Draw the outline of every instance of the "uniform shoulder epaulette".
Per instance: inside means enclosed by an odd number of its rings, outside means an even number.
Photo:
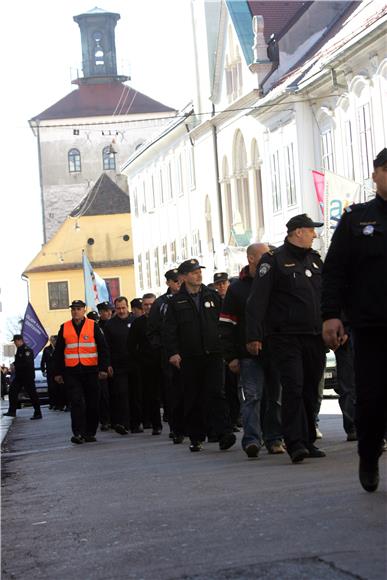
[[[344,212],[346,213],[350,213],[358,211],[365,208],[367,202],[361,202],[363,203],[359,203],[353,204],[345,208]]]
[[[281,249],[281,247],[276,247],[278,248],[275,248],[271,250],[269,250],[266,254],[270,255],[271,256],[275,255],[275,254],[279,253],[279,252]]]

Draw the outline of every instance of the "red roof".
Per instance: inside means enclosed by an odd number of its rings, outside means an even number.
[[[313,2],[309,1],[262,1],[250,0],[248,3],[252,16],[263,16],[264,20],[264,32],[266,41],[270,39],[271,34],[275,34],[277,41],[288,30],[298,18]]]
[[[173,109],[151,98],[120,82],[110,82],[112,83],[88,84],[81,84],[78,89],[74,90],[56,103],[32,119],[37,121],[46,120],[84,117],[103,116],[173,112]]]

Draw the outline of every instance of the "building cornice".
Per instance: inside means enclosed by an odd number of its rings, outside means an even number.
[[[42,266],[38,266],[27,269],[22,275],[27,275],[32,273],[51,272],[71,270],[81,270],[83,267],[82,262],[75,262],[71,263],[60,263],[55,265],[51,264]],[[103,268],[124,267],[132,266],[134,263],[134,259],[122,259],[120,260],[96,261],[92,263],[93,269]]]

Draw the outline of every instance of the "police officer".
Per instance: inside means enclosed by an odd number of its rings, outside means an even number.
[[[29,419],[33,420],[42,419],[42,415],[39,401],[35,385],[34,353],[32,349],[24,343],[23,335],[19,334],[15,334],[12,339],[17,349],[14,362],[15,376],[11,384],[9,391],[9,408],[7,412],[4,416],[16,417],[16,412],[18,405],[18,397],[22,387],[26,391],[34,408],[34,415]]]
[[[153,304],[149,314],[147,329],[147,335],[151,345],[155,350],[159,351],[163,375],[162,394],[162,398],[164,414],[164,421],[166,417],[170,427],[170,436],[173,440],[174,444],[179,444],[183,442],[184,438],[184,422],[183,391],[180,382],[180,377],[181,373],[173,366],[169,364],[162,336],[166,315],[170,300],[180,289],[181,280],[176,267],[165,272],[165,277],[167,288],[167,292],[158,297]]]
[[[111,382],[111,377],[106,379],[100,380],[100,392],[99,415],[100,427],[101,431],[108,431],[110,427],[110,405],[109,382]],[[98,304],[97,307],[99,317],[98,324],[103,331],[107,323],[112,317],[113,307],[108,300]]]
[[[222,451],[229,448],[237,441],[228,420],[223,389],[223,361],[219,330],[219,319],[221,300],[217,293],[202,284],[202,267],[195,258],[183,262],[178,268],[178,272],[184,280],[178,293],[171,297],[164,327],[164,337],[169,363],[181,370],[184,389],[184,403],[186,428],[191,441],[190,450],[194,452],[200,451],[207,432],[206,418],[210,409],[213,428],[219,439],[219,446]]]
[[[49,409],[62,410],[61,406],[61,402],[58,390],[58,385],[55,383],[53,373],[53,357],[56,340],[56,335],[52,335],[49,339],[50,343],[43,350],[40,368],[42,373],[47,379],[49,402]]]
[[[387,424],[387,371],[386,364],[387,342],[387,149],[383,148],[374,161],[373,179],[376,185],[376,197],[368,202],[350,206],[344,213],[334,233],[324,266],[323,273],[322,313],[324,322],[323,335],[328,346],[334,350],[346,342],[347,337],[342,320],[342,311],[346,315],[352,331],[356,392],[356,424],[358,443],[360,483],[366,491],[373,492],[377,489],[379,481],[378,461]]]
[[[108,350],[103,333],[94,320],[86,317],[86,304],[81,300],[76,300],[71,303],[71,320],[62,324],[59,331],[54,354],[54,365],[55,381],[60,384],[64,383],[71,402],[71,417],[73,436],[70,440],[75,444],[79,444],[96,441],[95,435],[98,426],[99,406],[99,386],[98,379],[107,379],[107,371],[109,364],[109,357]]]
[[[318,397],[318,386],[325,366],[325,349],[321,335],[322,325],[320,310],[320,295],[322,262],[318,253],[312,249],[312,241],[316,238],[315,227],[322,227],[322,223],[315,222],[304,213],[291,218],[286,225],[288,234],[283,245],[264,255],[258,265],[257,272],[247,304],[246,314],[247,324],[247,348],[250,354],[257,355],[262,348],[263,341],[267,339],[270,355],[279,371],[282,388],[282,428],[287,450],[293,463],[298,463],[308,457],[322,457],[326,454],[313,445],[316,438],[314,415]]]

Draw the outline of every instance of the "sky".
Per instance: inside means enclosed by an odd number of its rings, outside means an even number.
[[[81,65],[81,44],[78,24],[73,21],[73,16],[83,13],[97,6],[122,15],[116,26],[116,47],[118,71],[131,77],[130,86],[171,107],[181,110],[193,97],[191,46],[191,21],[189,0],[97,0],[57,0],[51,3],[46,0],[22,1],[15,0],[2,5],[2,34],[0,38],[2,60],[2,138],[0,142],[1,165],[0,238],[1,257],[0,280],[2,311],[0,315],[0,329],[9,336],[7,318],[23,316],[28,301],[27,284],[21,280],[21,273],[39,251],[42,243],[42,225],[36,139],[29,128],[28,120],[38,114],[73,90],[71,83]]]

